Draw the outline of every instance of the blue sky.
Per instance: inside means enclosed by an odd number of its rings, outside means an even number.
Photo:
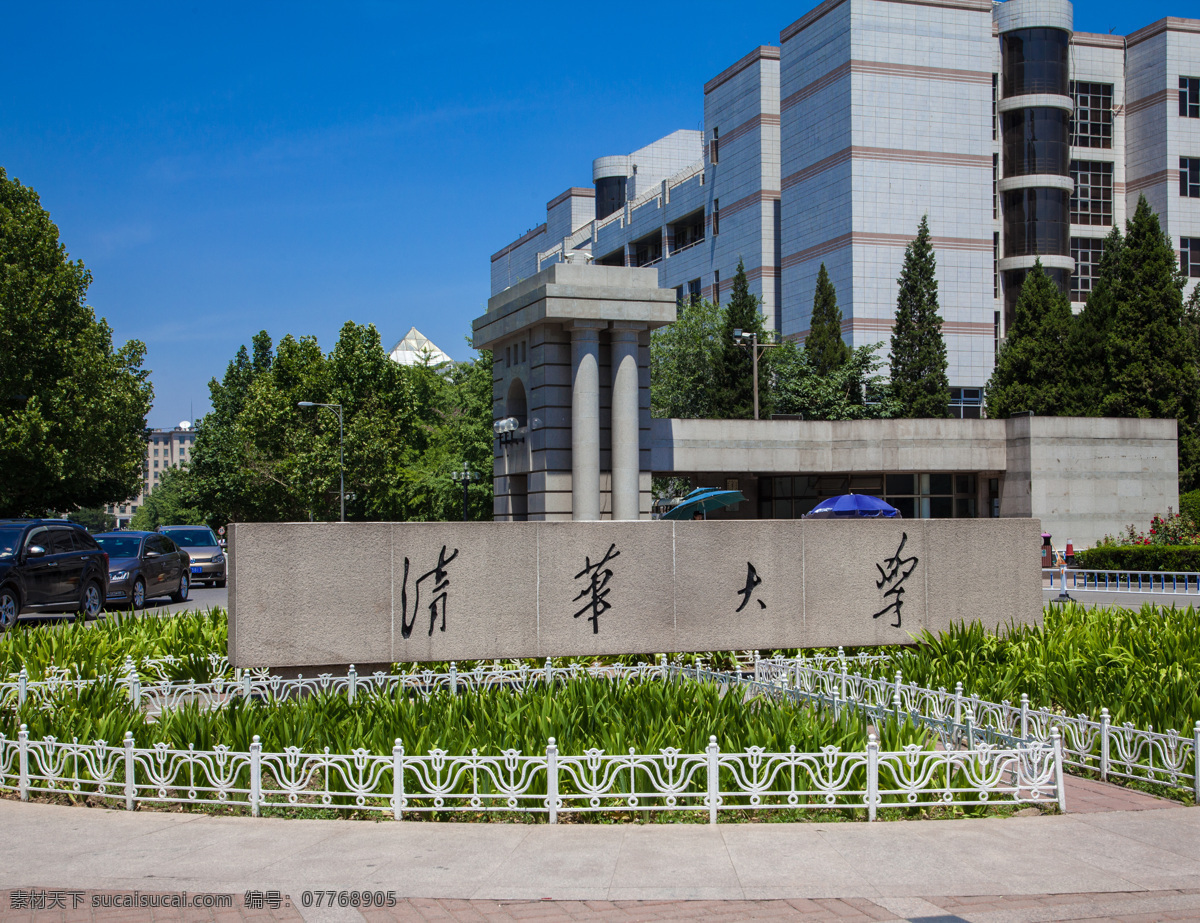
[[[82,259],[95,276],[88,300],[113,327],[117,341],[144,340],[156,393],[150,425],[168,426],[208,410],[208,382],[255,332],[314,334],[328,351],[345,320],[376,324],[387,348],[414,325],[455,358],[467,358],[470,321],[486,309],[490,254],[544,219],[544,203],[570,185],[590,185],[593,157],[629,152],[675,129],[700,127],[703,83],[758,44],[778,44],[779,31],[816,5],[811,2],[645,4],[637,9],[590,4],[461,3],[71,4],[47,1],[4,4],[5,51],[0,60],[0,167],[38,191],[72,257]],[[1076,30],[1127,33],[1166,15],[1187,15],[1190,3],[1076,2]]]

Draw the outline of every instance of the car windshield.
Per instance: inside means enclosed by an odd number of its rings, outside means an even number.
[[[167,529],[161,530],[178,544],[187,547],[214,546],[218,544],[216,539],[211,530],[206,528],[190,528],[186,529]]]
[[[22,530],[16,529],[0,529],[0,559],[15,556],[18,550],[22,532]]]
[[[125,536],[101,535],[96,536],[96,540],[104,551],[112,558],[136,557],[138,555],[141,536]]]

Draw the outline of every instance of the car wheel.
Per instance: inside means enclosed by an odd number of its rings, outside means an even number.
[[[176,603],[185,602],[188,598],[190,586],[190,581],[189,574],[181,574],[178,591],[172,595],[172,601]]]
[[[0,631],[6,631],[15,627],[18,620],[20,608],[20,602],[16,591],[10,587],[5,587],[0,590]]]
[[[104,594],[99,584],[93,581],[86,584],[83,591],[78,611],[87,619],[94,619],[99,617],[103,609],[104,603]]]
[[[131,608],[136,610],[144,608],[146,597],[146,590],[144,581],[140,578],[135,581],[131,596]]]

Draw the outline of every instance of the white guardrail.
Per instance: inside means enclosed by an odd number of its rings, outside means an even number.
[[[1076,590],[1094,592],[1147,593],[1200,597],[1200,573],[1182,572],[1126,571],[1082,569],[1060,567],[1042,569],[1043,589]]]

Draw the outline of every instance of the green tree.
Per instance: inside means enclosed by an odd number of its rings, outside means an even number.
[[[738,344],[734,339],[735,329],[745,334],[756,334],[759,344],[767,340],[759,299],[750,293],[743,260],[739,260],[738,268],[733,281],[731,297],[724,311],[724,324],[717,350],[717,360],[714,368],[715,396],[712,416],[724,419],[753,419],[754,409],[753,394],[754,390],[753,359],[749,348]],[[760,415],[764,417],[770,413],[768,388],[769,382],[770,359],[768,354],[758,363],[760,403]]]
[[[114,350],[111,330],[104,320],[97,320],[85,297],[92,277],[80,260],[70,260],[57,230],[34,190],[9,177],[0,167],[0,473],[0,518],[98,506],[121,501],[136,493],[144,460],[146,419],[153,393],[143,366],[145,345],[133,340]]]
[[[904,263],[898,282],[899,290],[891,347],[891,379],[893,396],[898,401],[902,416],[910,418],[944,418],[950,416],[946,349],[941,330],[936,279],[936,261],[930,238],[927,215],[920,222],[917,238],[906,247]]]
[[[163,472],[157,486],[143,498],[143,503],[134,514],[130,522],[130,528],[134,530],[153,531],[161,525],[185,525],[202,524],[206,521],[203,512],[192,505],[194,492],[188,478],[187,469],[171,467]]]
[[[68,514],[67,518],[71,521],[81,525],[90,532],[97,533],[109,531],[116,527],[116,518],[101,507],[92,507],[80,509]]]
[[[713,371],[719,359],[724,328],[724,312],[721,307],[703,299],[691,299],[680,304],[676,321],[652,332],[650,346],[650,383],[652,416],[658,418],[702,419],[716,416],[716,396],[713,384]]]
[[[822,263],[818,274],[808,335],[804,342],[804,350],[811,355],[813,365],[819,375],[825,378],[851,360],[851,349],[843,341],[841,332],[842,316],[837,300],[836,291],[830,280],[824,263]]]
[[[1031,411],[1037,415],[1055,415],[1063,413],[1068,404],[1068,370],[1065,362],[1072,325],[1071,303],[1046,273],[1038,259],[1024,281],[1016,304],[1014,322],[996,359],[996,365],[987,389],[987,415],[993,418],[1009,417],[1014,412]]]
[[[1157,215],[1151,210],[1144,196],[1140,196],[1134,216],[1128,222],[1116,282],[1112,291],[1113,310],[1106,345],[1106,363],[1110,386],[1100,406],[1102,416],[1172,418],[1178,419],[1180,486],[1185,492],[1197,486],[1200,475],[1200,439],[1197,432],[1198,388],[1197,357],[1193,338],[1186,325],[1182,293],[1185,284],[1173,246],[1162,232]]]
[[[1107,360],[1107,343],[1114,314],[1114,295],[1123,261],[1125,240],[1120,228],[1114,227],[1105,240],[1097,278],[1080,314],[1074,318],[1068,338],[1065,367],[1068,375],[1069,393],[1064,413],[1076,416],[1099,416],[1106,395],[1112,386]]]
[[[800,349],[791,341],[785,341],[774,353],[772,360],[772,400],[774,411],[781,414],[798,414],[806,420],[853,420],[886,418],[898,415],[899,408],[891,393],[887,377],[878,374],[884,363],[877,353],[882,344],[865,346],[852,350],[846,362],[823,375],[808,348]]]

